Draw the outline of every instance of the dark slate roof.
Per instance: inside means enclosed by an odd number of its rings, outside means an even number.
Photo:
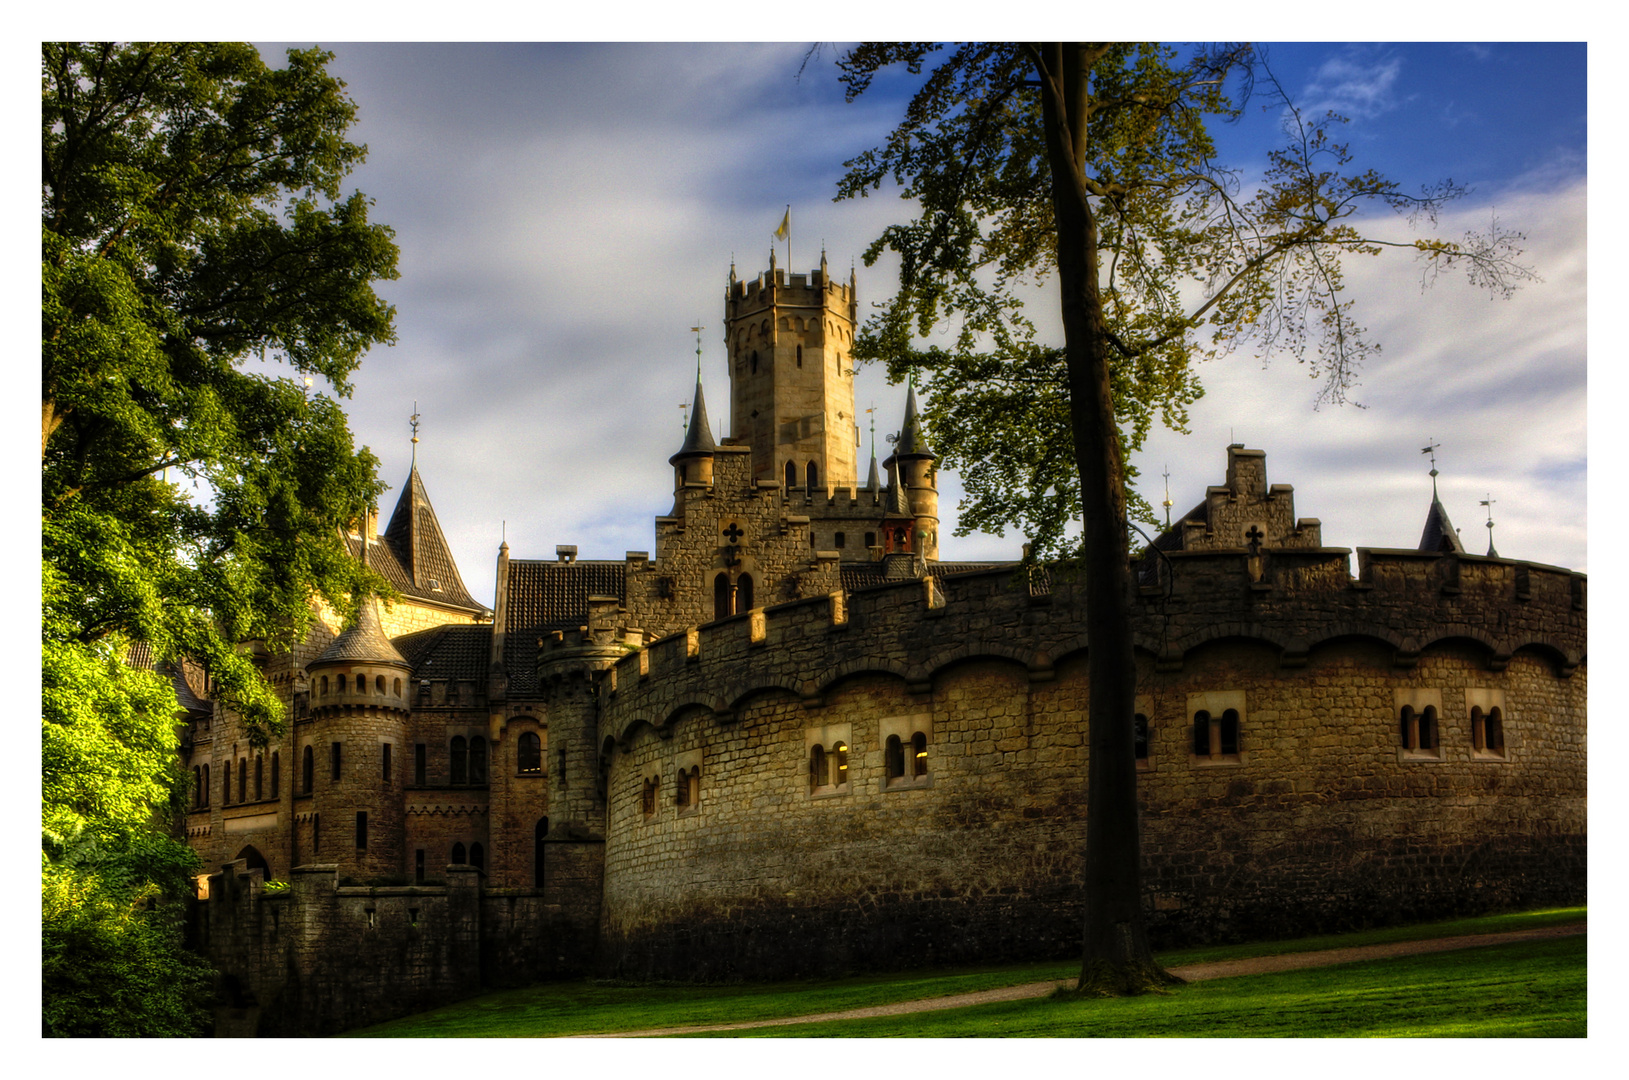
[[[483,684],[489,670],[492,626],[488,625],[449,625],[403,635],[394,639],[394,644],[412,667],[415,679],[433,679],[472,680]]]
[[[179,663],[155,661],[151,644],[146,642],[133,642],[126,649],[124,660],[128,667],[139,670],[153,671],[170,681],[176,695],[179,707],[189,712],[209,714],[212,709],[211,704],[200,695],[205,683],[204,670],[197,664],[185,661]]]
[[[1434,493],[1418,549],[1424,551],[1450,553],[1465,553],[1457,532],[1452,525],[1444,508]]]
[[[377,601],[370,598],[363,603],[358,621],[341,632],[320,656],[308,666],[313,667],[321,664],[351,662],[387,662],[406,666],[408,662],[383,632],[377,608]]]
[[[912,516],[912,512],[908,494],[898,476],[897,456],[889,459],[889,483],[884,493],[883,503],[885,515]]]
[[[841,583],[845,590],[853,590],[884,583],[884,563],[880,561],[857,563],[840,563],[839,568]],[[997,566],[1010,565],[1002,563],[970,563],[928,562],[927,568],[930,575],[940,580],[953,575],[987,570]]]
[[[878,491],[881,487],[878,465],[874,447],[871,455],[868,476],[864,490],[871,491]]]
[[[487,610],[470,596],[463,583],[415,465],[411,470],[387,528],[377,543],[368,544],[367,563],[405,596],[478,612]],[[360,556],[360,546],[357,537],[346,537],[352,553]]]
[[[697,455],[712,454],[717,450],[717,445],[712,434],[706,410],[701,381],[698,376],[691,416],[683,444],[677,454],[670,458],[670,464],[682,457]]]
[[[932,452],[927,443],[921,429],[914,393],[914,384],[908,387],[905,414],[898,440],[895,445],[895,456],[933,457]]]
[[[614,596],[620,601],[625,599],[625,563],[618,561],[580,561],[512,560],[509,564],[506,622],[506,632],[512,635],[521,630],[539,632],[572,629],[588,624],[588,596]]]

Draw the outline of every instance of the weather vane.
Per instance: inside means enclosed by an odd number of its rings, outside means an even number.
[[[702,344],[701,333],[705,328],[698,318],[697,324],[691,327],[691,331],[697,335],[696,344],[697,366],[697,379],[699,384],[701,372]]]
[[[1163,475],[1165,479],[1165,498],[1163,504],[1166,516],[1166,529],[1171,528],[1170,513],[1173,503],[1170,498],[1169,485],[1169,477],[1170,475],[1167,462]]]
[[[1497,554],[1494,547],[1493,534],[1494,522],[1491,516],[1491,507],[1496,501],[1491,499],[1491,493],[1488,493],[1488,498],[1484,500],[1479,501],[1479,504],[1487,509],[1487,519],[1486,524],[1489,534],[1489,544],[1488,555],[1495,558]]]
[[[410,425],[412,433],[411,441],[412,447],[412,462],[416,467],[416,447],[419,442],[418,431],[420,423],[420,415],[415,399],[414,406],[414,410],[410,418]]]
[[[1421,453],[1430,455],[1430,459],[1432,467],[1429,472],[1433,482],[1433,494],[1435,499],[1437,493],[1437,488],[1436,479],[1439,474],[1436,468],[1435,457],[1434,451],[1440,447],[1440,443],[1430,442],[1428,437],[1428,445],[1421,449]]]

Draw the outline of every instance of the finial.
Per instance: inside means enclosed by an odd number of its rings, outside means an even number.
[[[1488,516],[1486,524],[1489,534],[1489,540],[1488,557],[1497,557],[1497,553],[1494,546],[1493,533],[1494,522],[1491,516],[1491,506],[1497,501],[1491,499],[1491,492],[1487,499],[1479,501],[1479,504],[1487,509]]]
[[[771,276],[776,268],[776,258],[774,244],[771,245],[769,261]]]
[[[416,468],[416,449],[419,442],[418,432],[420,419],[416,399],[414,405],[414,410],[410,418],[410,423],[412,434],[411,440],[412,448],[412,466]]]
[[[1428,441],[1428,445],[1421,449],[1421,453],[1430,455],[1430,459],[1432,467],[1429,472],[1433,482],[1433,498],[1437,499],[1437,484],[1436,479],[1439,474],[1436,468],[1434,450],[1440,448],[1441,444],[1432,442]]]
[[[1169,485],[1169,477],[1170,475],[1167,462],[1163,475],[1165,479],[1165,498],[1163,504],[1166,516],[1166,529],[1171,528],[1170,513],[1173,503],[1170,498]]]
[[[696,342],[697,370],[697,382],[700,383],[701,379],[702,345],[701,333],[705,328],[698,317],[697,324],[691,327],[691,331],[697,335]]]

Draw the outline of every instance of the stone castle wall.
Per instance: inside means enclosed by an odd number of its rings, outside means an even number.
[[[802,602],[677,634],[617,663],[605,681],[601,721],[608,759],[602,971],[629,976],[695,978],[785,977],[869,967],[1066,955],[1079,946],[1087,685],[1079,597],[1067,577],[1027,588],[1006,570],[931,582],[910,582]],[[1562,571],[1494,560],[1360,550],[1358,580],[1346,575],[1347,552],[1322,549],[1291,553],[1180,555],[1139,599],[1139,705],[1150,722],[1150,751],[1140,786],[1153,933],[1164,942],[1293,932],[1582,896],[1585,832],[1582,578]],[[1441,759],[1414,760],[1399,750],[1398,703],[1429,699],[1441,713]],[[889,786],[882,740],[919,729],[928,734],[928,775]],[[1239,753],[1218,760],[1193,754],[1193,713],[1239,713]],[[1502,700],[1506,753],[1499,759],[1472,758],[1468,708]],[[847,743],[849,781],[839,790],[811,787],[809,747]],[[680,808],[675,777],[699,765],[700,801]]]

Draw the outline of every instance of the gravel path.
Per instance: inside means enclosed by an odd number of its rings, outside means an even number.
[[[1587,922],[1531,930],[1460,936],[1266,956],[1172,968],[1172,972],[1190,982],[1329,966],[1352,962],[1440,952],[1525,941],[1586,934]],[[834,1012],[746,1022],[571,1036],[575,1038],[612,1038],[651,1037],[749,1029],[897,1015],[1043,997],[1058,987],[1072,985],[1073,979],[1025,984],[997,989]]]

